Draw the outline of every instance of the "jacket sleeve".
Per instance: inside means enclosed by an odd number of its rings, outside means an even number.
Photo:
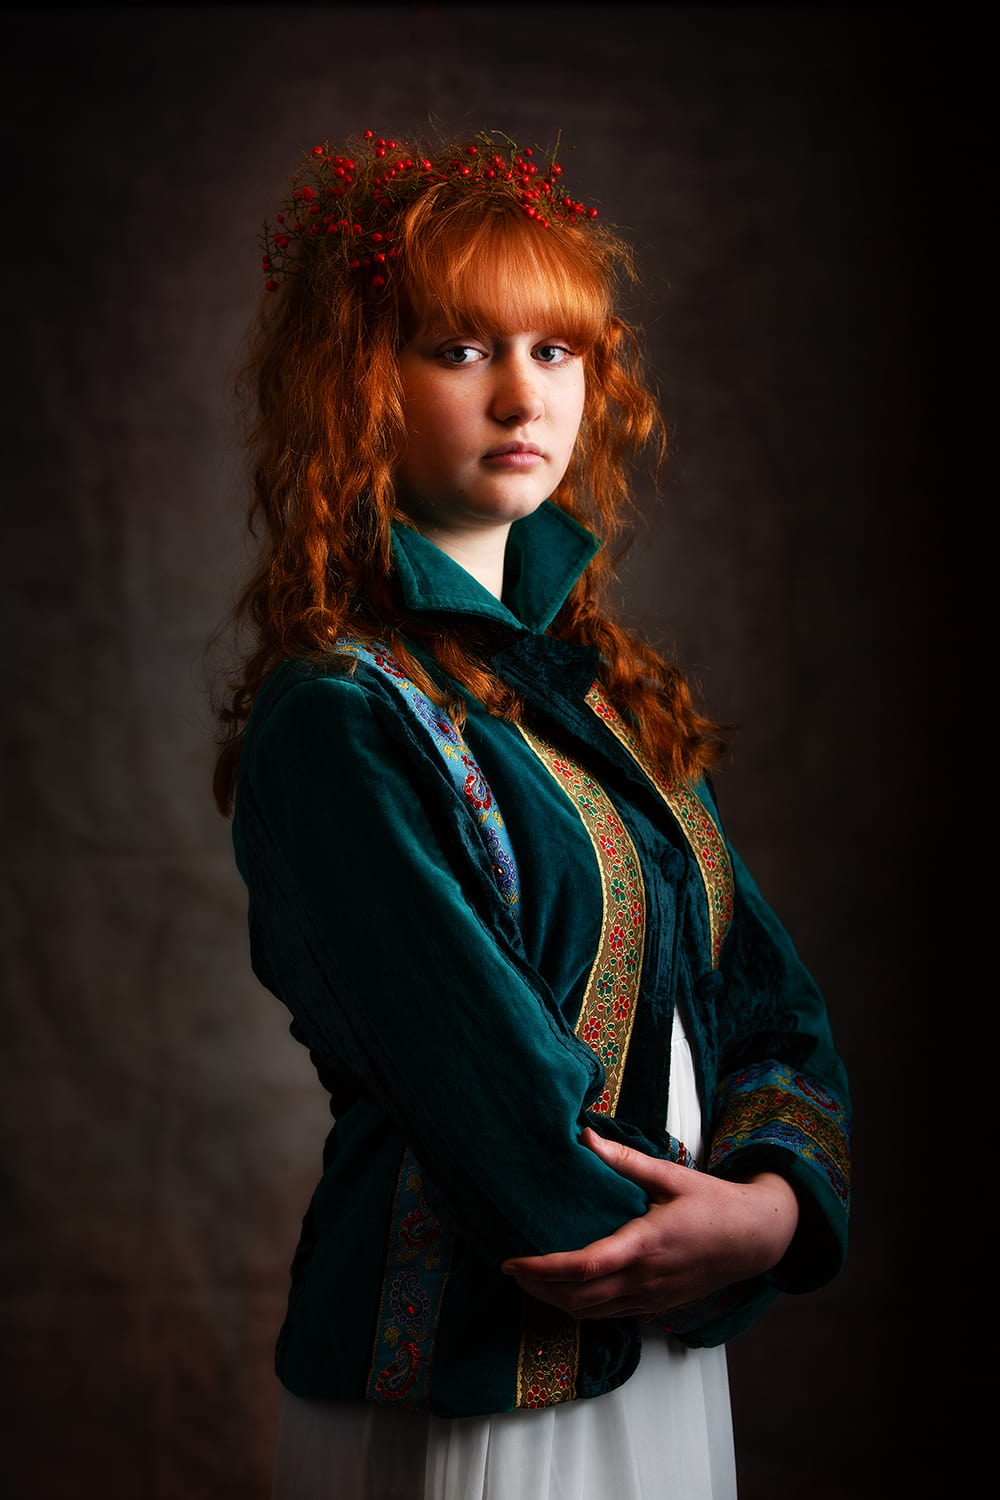
[[[708,1170],[733,1179],[761,1169],[779,1171],[793,1183],[800,1201],[800,1228],[786,1257],[767,1279],[782,1291],[808,1291],[837,1274],[845,1258],[849,1204],[849,1097],[845,1071],[833,1045],[825,1005],[815,984],[739,857],[733,854],[735,894],[733,922],[723,950],[719,999],[720,1045],[719,1079],[714,1105]]]
[[[689,1346],[714,1346],[728,1341],[752,1324],[779,1292],[804,1292],[822,1285],[841,1269],[846,1253],[849,1200],[849,1099],[845,1071],[833,1045],[825,1007],[817,987],[739,857],[729,848],[734,878],[733,916],[717,969],[702,977],[701,987],[709,987],[718,1025],[717,1083],[711,1113],[708,1172],[736,1181],[763,1170],[777,1171],[791,1182],[799,1199],[800,1221],[789,1250],[773,1271],[725,1289],[671,1314],[670,1329]]]
[[[426,1174],[441,1216],[489,1260],[581,1247],[645,1211],[645,1195],[579,1143],[585,1105],[601,1076],[594,1053],[574,1036],[498,910],[501,901],[475,861],[484,859],[446,773],[395,707],[350,678],[315,677],[288,688],[257,727],[245,751],[237,807],[237,853],[250,893],[256,972],[287,1006],[318,1063],[344,1073],[395,1122]]]

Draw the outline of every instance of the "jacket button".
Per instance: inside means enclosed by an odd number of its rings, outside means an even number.
[[[686,859],[679,849],[672,847],[668,847],[661,856],[660,861],[661,872],[665,880],[674,883],[679,882],[686,873]]]

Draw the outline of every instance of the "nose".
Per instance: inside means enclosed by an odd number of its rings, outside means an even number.
[[[491,399],[491,415],[500,423],[510,426],[518,426],[535,420],[542,415],[543,407],[538,368],[529,355],[512,352],[495,364],[495,381]]]

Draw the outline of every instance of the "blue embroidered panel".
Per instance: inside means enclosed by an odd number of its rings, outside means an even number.
[[[412,1152],[405,1151],[397,1181],[367,1395],[369,1400],[392,1403],[404,1409],[424,1409],[428,1401],[432,1350],[454,1242],[423,1196],[423,1174]],[[448,715],[412,682],[393,655],[380,645],[358,639],[340,638],[336,649],[365,659],[392,683],[409,709],[424,724],[449,773],[476,822],[488,852],[498,890],[509,906],[516,906],[520,893],[517,867],[506,826],[484,776]]]
[[[750,1146],[773,1144],[793,1152],[822,1174],[846,1212],[849,1207],[849,1119],[841,1101],[812,1079],[777,1061],[765,1061],[731,1074],[720,1085],[717,1100],[720,1110],[714,1132],[709,1171],[737,1151]]]
[[[464,740],[446,713],[410,680],[399,663],[388,650],[377,644],[353,638],[339,638],[336,644],[338,650],[360,657],[379,670],[395,687],[410,709],[426,727],[451,777],[476,821],[490,857],[498,890],[505,901],[513,907],[519,900],[519,878],[514,854],[504,820],[481,770],[469,752]]]

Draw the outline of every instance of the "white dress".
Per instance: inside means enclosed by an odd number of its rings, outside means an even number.
[[[640,1365],[629,1381],[607,1395],[536,1410],[522,1409],[496,1415],[447,1419],[370,1404],[304,1400],[284,1392],[275,1455],[272,1500],[735,1500],[737,1492],[725,1349],[692,1350],[659,1331],[644,1332]],[[667,1128],[700,1160],[702,1148],[699,1104],[690,1049],[679,1015],[674,1015]]]

